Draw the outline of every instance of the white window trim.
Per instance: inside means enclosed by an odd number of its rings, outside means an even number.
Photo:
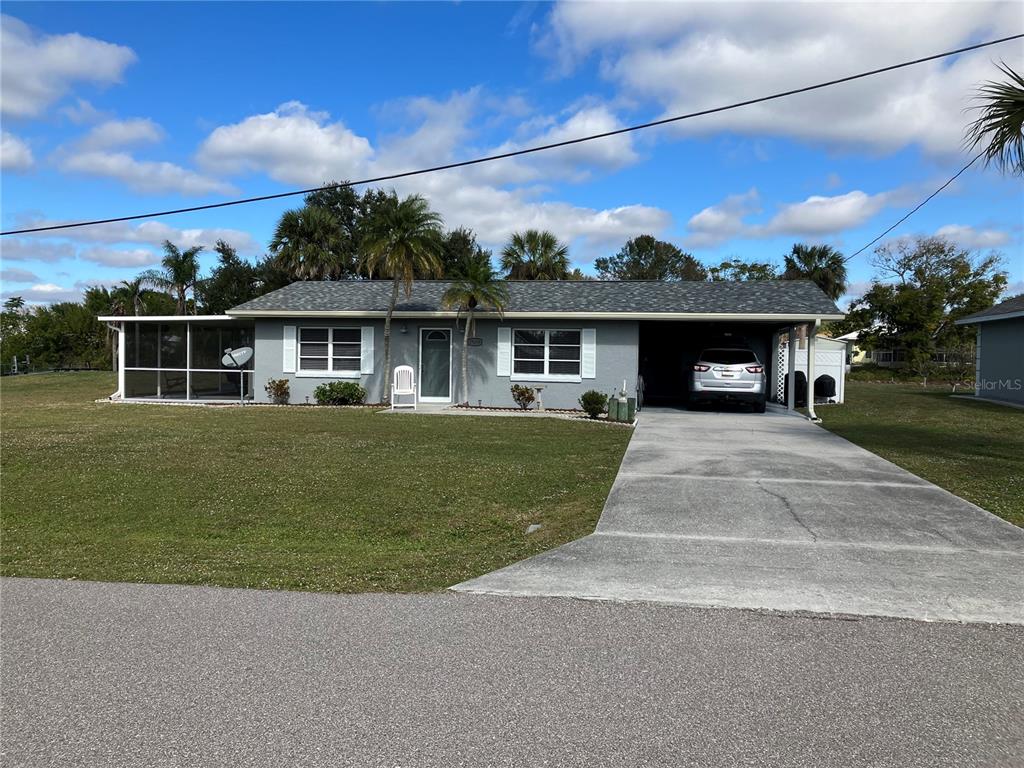
[[[557,382],[582,383],[583,361],[583,328],[512,328],[511,333],[510,364],[510,381],[519,382]],[[515,335],[516,331],[540,331],[544,333],[544,373],[515,373],[515,367],[516,360],[515,353]],[[580,336],[580,343],[576,345],[557,344],[553,346],[576,346],[579,350],[579,357],[576,361],[579,366],[580,374],[553,374],[547,372],[551,361],[549,356],[550,340],[551,333],[560,331],[578,332]]]
[[[296,369],[293,375],[297,378],[330,378],[358,380],[362,378],[362,329],[358,326],[310,326],[304,325],[298,327],[296,334]],[[302,368],[303,357],[302,352],[302,334],[303,330],[328,330],[328,338],[327,342],[304,342],[308,344],[315,343],[326,343],[328,348],[326,358],[329,367],[325,370],[309,369]],[[345,330],[356,331],[359,335],[360,354],[355,356],[344,356],[348,359],[359,361],[359,367],[354,370],[333,370],[334,358],[333,350],[335,330]],[[351,344],[356,342],[343,342]]]

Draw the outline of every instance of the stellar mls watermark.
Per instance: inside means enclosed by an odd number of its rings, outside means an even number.
[[[1016,378],[1007,378],[1005,379],[979,379],[977,383],[977,387],[979,391],[1019,391],[1024,389],[1024,379]]]

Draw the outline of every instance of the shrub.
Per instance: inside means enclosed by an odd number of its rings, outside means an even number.
[[[512,398],[522,410],[528,410],[531,405],[536,401],[536,394],[533,388],[523,385],[512,384],[511,389]]]
[[[290,384],[288,379],[269,379],[264,388],[270,398],[272,403],[281,405],[288,404],[290,399]]]
[[[608,397],[604,394],[595,390],[590,390],[582,394],[579,399],[579,403],[581,407],[588,415],[591,419],[595,419],[607,410]]]
[[[321,405],[339,405],[362,404],[365,400],[367,394],[365,389],[356,382],[348,381],[334,381],[318,385],[313,393],[317,403]]]

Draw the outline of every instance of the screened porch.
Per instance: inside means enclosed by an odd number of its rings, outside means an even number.
[[[118,330],[119,394],[123,400],[166,400],[208,402],[213,401],[249,401],[253,399],[253,360],[251,356],[239,366],[226,365],[224,361],[227,351],[254,347],[254,323],[220,316],[174,316],[170,317],[120,317],[102,318]]]

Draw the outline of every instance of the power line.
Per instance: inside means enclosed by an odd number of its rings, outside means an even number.
[[[923,201],[875,238],[857,251],[844,259],[844,261],[849,261],[876,243],[899,226],[950,185],[961,175],[977,162],[985,153],[984,151],[974,157],[936,190],[926,197]]]
[[[372,184],[479,164],[568,146],[650,128],[766,102],[821,89],[1014,40],[1024,38],[1022,33],[924,57],[812,85],[751,99],[581,137],[473,159],[359,180],[304,189],[169,210],[71,223],[19,229],[0,232],[0,236],[59,230],[167,216],[278,199],[345,187]]]

